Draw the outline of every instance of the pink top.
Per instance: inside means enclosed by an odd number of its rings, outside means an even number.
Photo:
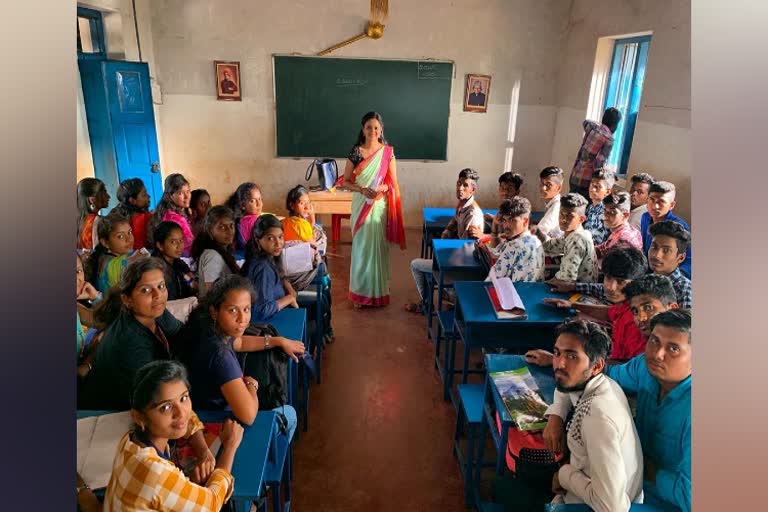
[[[171,210],[168,210],[163,216],[161,220],[175,222],[181,227],[184,240],[184,249],[183,256],[187,257],[190,255],[192,244],[194,239],[194,235],[191,229],[188,218],[184,215],[182,215]]]
[[[642,251],[643,249],[641,232],[626,222],[611,233],[610,234],[606,241],[599,245],[595,246],[596,253],[601,260],[603,256],[609,249],[619,245],[628,245]]]
[[[243,215],[240,220],[240,231],[241,241],[245,247],[251,236],[252,230],[259,217],[258,215]]]

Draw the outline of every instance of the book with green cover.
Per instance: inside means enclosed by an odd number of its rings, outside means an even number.
[[[540,394],[538,385],[527,367],[523,367],[518,369],[499,372],[489,373],[492,380],[498,391],[500,396],[517,428],[522,431],[537,430],[543,429],[546,425],[545,415],[548,405]]]

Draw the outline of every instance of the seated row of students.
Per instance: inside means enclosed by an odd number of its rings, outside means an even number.
[[[582,319],[568,320],[558,327],[552,356],[541,361],[534,353],[528,353],[530,361],[553,366],[556,388],[554,401],[547,411],[548,422],[543,434],[544,446],[556,454],[569,453],[568,459],[551,475],[551,483],[530,476],[502,477],[494,484],[494,499],[508,510],[541,510],[546,502],[565,503],[585,503],[597,511],[628,510],[632,503],[645,503],[661,510],[691,511],[691,378],[692,368],[691,315],[689,310],[671,308],[652,317],[648,323],[649,339],[641,354],[621,365],[608,365],[613,342],[597,323]],[[625,394],[637,396],[637,412],[634,420]],[[652,276],[660,281],[667,278]]]

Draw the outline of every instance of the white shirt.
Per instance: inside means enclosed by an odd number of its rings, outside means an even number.
[[[198,275],[199,296],[202,298],[208,290],[207,283],[212,283],[221,276],[231,274],[231,271],[222,257],[218,252],[212,249],[205,249],[201,255],[199,260]]]
[[[640,230],[641,224],[641,220],[642,216],[647,210],[647,204],[644,204],[635,208],[630,211],[630,215],[628,221],[630,226],[634,227],[635,229]]]
[[[582,392],[565,393],[555,390],[555,402],[565,402],[575,407],[573,416],[567,428],[567,443],[571,454],[569,463],[562,466],[558,473],[560,484],[568,493],[556,496],[552,503],[585,503],[597,512],[627,511],[632,503],[643,503],[643,456],[640,442],[626,397],[618,383],[600,373],[590,381]],[[563,406],[555,403],[547,410],[547,414],[559,414]]]
[[[563,233],[559,227],[559,213],[561,196],[557,195],[545,204],[545,213],[537,225],[537,229],[551,237],[560,237]]]

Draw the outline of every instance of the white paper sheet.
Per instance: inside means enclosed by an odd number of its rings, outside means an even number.
[[[93,489],[99,489],[107,486],[111,474],[113,462],[120,439],[131,428],[132,420],[129,411],[93,417],[77,419],[77,470],[85,482]]]
[[[525,310],[525,307],[519,295],[516,290],[512,281],[509,277],[505,277],[499,278],[494,275],[490,278],[496,291],[502,309],[507,310],[518,309]]]
[[[311,245],[307,242],[297,244],[285,247],[283,251],[282,258],[283,268],[286,275],[289,275],[304,272],[311,271],[313,267],[313,250]]]

